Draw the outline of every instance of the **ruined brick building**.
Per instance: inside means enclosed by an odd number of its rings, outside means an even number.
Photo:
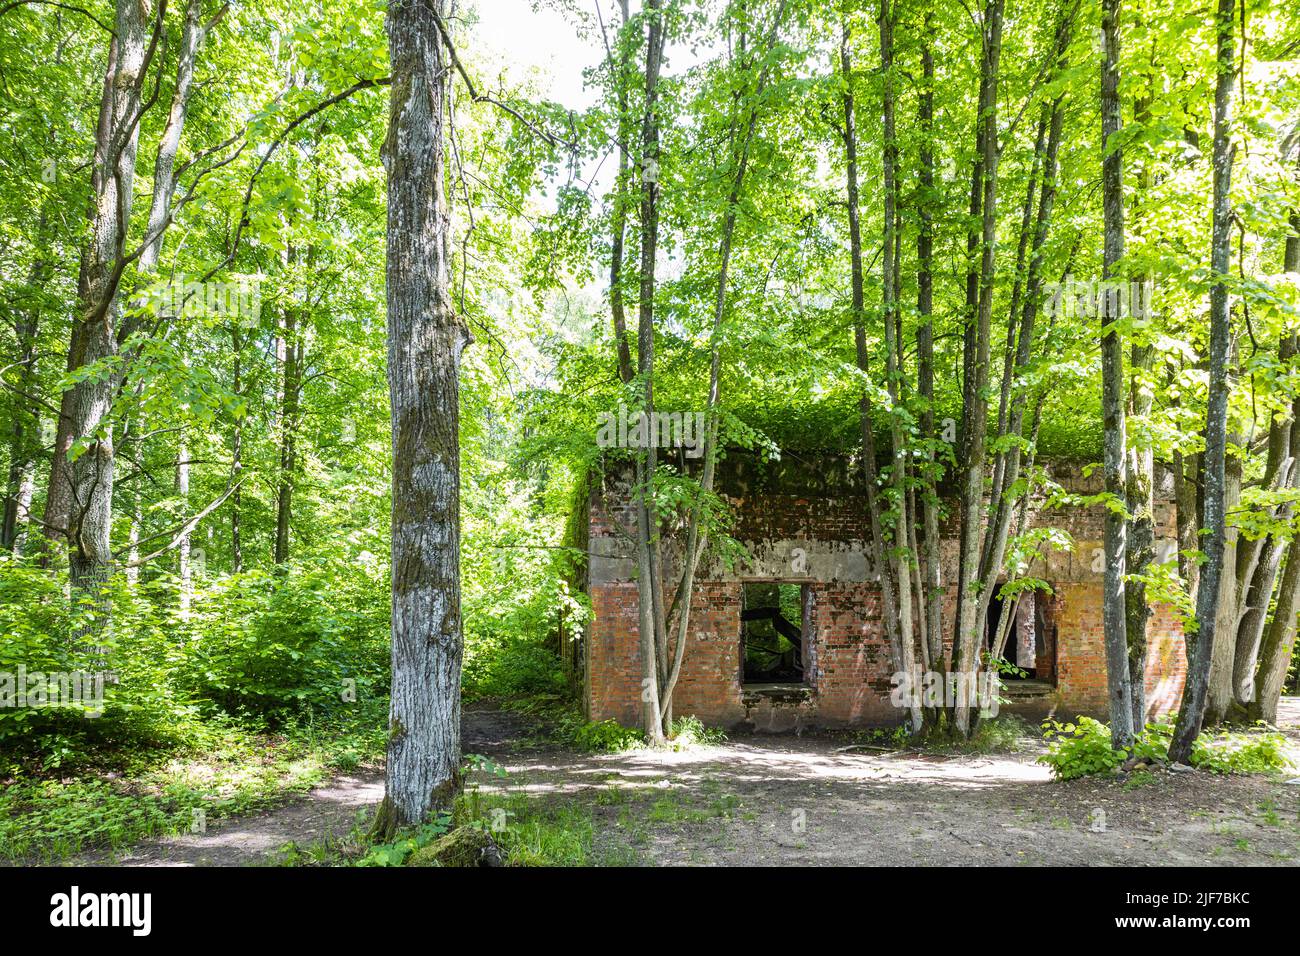
[[[865,501],[858,470],[849,457],[789,454],[766,464],[747,454],[730,454],[720,466],[717,487],[734,511],[734,534],[751,556],[728,569],[717,562],[702,565],[693,600],[689,641],[673,705],[676,715],[693,714],[709,725],[779,731],[811,726],[896,725],[904,716],[890,701],[893,667],[879,609],[879,590],[871,567]],[[1004,656],[1024,670],[1024,676],[1006,680],[1006,709],[1028,716],[1106,714],[1106,679],[1102,627],[1102,570],[1100,558],[1104,516],[1101,507],[1047,506],[1041,499],[1031,505],[1029,526],[1062,528],[1074,538],[1074,549],[1049,552],[1030,573],[1050,583],[1051,592],[1026,596],[1016,606],[1014,631]],[[572,643],[570,661],[580,675],[590,719],[614,719],[633,726],[639,723],[641,667],[639,657],[638,604],[628,480],[615,474],[595,483],[586,499],[578,540],[587,552],[586,586],[595,615],[581,641]],[[1151,716],[1177,707],[1186,666],[1181,626],[1169,607],[1156,605],[1148,625],[1147,699]],[[1157,481],[1157,553],[1172,557],[1175,522],[1168,481]],[[943,530],[942,578],[947,584],[945,630],[950,630],[955,600],[956,526]],[[1079,467],[1058,463],[1048,466],[1054,480],[1073,493],[1094,494],[1100,490],[1100,473],[1086,478]],[[988,617],[996,623],[1000,601],[994,600]]]

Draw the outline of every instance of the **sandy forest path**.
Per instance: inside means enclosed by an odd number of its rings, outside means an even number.
[[[845,748],[844,737],[736,736],[725,744],[676,752],[633,751],[603,756],[555,748],[525,718],[489,709],[471,709],[465,715],[465,751],[486,756],[509,771],[506,777],[479,776],[481,791],[516,807],[521,800],[546,812],[589,820],[591,862],[663,865],[1297,865],[1300,861],[1300,778],[1231,777],[1162,771],[1128,778],[1054,783],[1035,758],[1042,748],[1027,741],[1025,752],[1007,755],[957,756]],[[382,796],[381,774],[345,775],[279,808],[210,825],[206,833],[153,840],[122,852],[81,857],[76,863],[146,866],[265,865],[283,858],[286,843],[302,848],[340,844]],[[1290,699],[1281,718],[1295,753],[1300,754],[1300,701]]]

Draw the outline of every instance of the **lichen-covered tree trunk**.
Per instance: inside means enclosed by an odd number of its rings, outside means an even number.
[[[1211,247],[1210,336],[1206,440],[1203,463],[1204,483],[1202,518],[1204,563],[1201,570],[1196,603],[1197,632],[1189,637],[1189,663],[1177,722],[1169,752],[1170,760],[1186,763],[1202,725],[1216,631],[1220,579],[1222,574],[1226,539],[1225,481],[1228,399],[1228,362],[1231,336],[1228,285],[1232,220],[1230,193],[1233,153],[1230,138],[1233,118],[1235,69],[1234,0],[1218,0],[1215,23],[1217,35],[1213,159],[1213,211]]]
[[[1003,0],[987,0],[982,23],[982,40],[980,114],[977,124],[977,156],[972,173],[971,209],[980,227],[968,237],[968,252],[972,253],[972,265],[967,277],[967,319],[963,348],[963,412],[960,448],[960,523],[956,620],[951,664],[956,671],[973,673],[979,670],[984,624],[979,618],[980,592],[979,569],[984,531],[983,499],[987,437],[990,331],[995,272],[998,165],[998,92],[1004,5]],[[967,735],[971,727],[971,708],[959,704],[952,715],[957,733]]]
[[[273,560],[277,566],[289,560],[294,485],[297,468],[297,430],[301,413],[300,409],[303,355],[302,332],[299,326],[299,309],[295,304],[286,308],[283,321],[284,357],[282,372],[282,399],[279,418],[280,433],[279,466],[276,501],[276,519]]]
[[[918,204],[917,271],[917,310],[919,315],[916,336],[917,364],[917,390],[921,405],[920,424],[924,447],[919,473],[919,493],[922,515],[920,557],[922,573],[921,590],[925,644],[931,670],[945,669],[943,636],[939,517],[936,415],[934,405],[933,245],[934,232],[931,191],[934,187],[934,55],[928,38],[933,12],[927,9],[921,53],[923,80],[918,99],[919,153],[921,190]]]
[[[144,76],[152,49],[147,43],[150,9],[134,0],[118,0],[115,17],[115,36],[111,42],[93,161],[90,222],[79,275],[78,300],[68,359],[68,370],[79,370],[111,361],[117,350],[119,260],[123,255],[130,219]],[[64,531],[69,549],[69,570],[73,597],[82,612],[73,640],[82,647],[96,647],[110,616],[101,588],[113,570],[110,538],[115,457],[110,412],[115,388],[112,374],[93,374],[80,379],[62,395],[60,431],[51,490],[47,505],[57,509],[46,530]]]
[[[840,68],[845,87],[843,102],[845,122],[843,129],[847,168],[846,191],[850,239],[851,305],[857,366],[865,375],[870,370],[865,327],[865,282],[859,213],[858,176],[855,105],[853,90],[849,24],[844,24],[840,52]],[[863,472],[873,568],[878,574],[883,622],[889,639],[896,669],[901,666],[902,656],[899,644],[899,616],[891,563],[888,559],[877,485],[876,452],[872,419],[872,404],[867,389],[860,391],[859,408]]]
[[[883,255],[882,278],[882,304],[886,358],[886,386],[893,408],[890,415],[891,456],[890,476],[895,514],[893,549],[893,582],[897,589],[897,635],[893,639],[896,670],[909,675],[913,686],[920,686],[920,675],[915,666],[915,642],[912,593],[912,556],[908,548],[907,530],[911,525],[906,469],[909,452],[899,410],[902,404],[902,327],[898,299],[900,279],[899,274],[897,171],[899,152],[896,136],[896,119],[894,61],[894,23],[896,7],[887,0],[881,0],[879,18],[881,72],[883,81],[882,104],[883,139],[881,144],[884,200],[882,241]],[[913,732],[921,729],[923,717],[919,701],[913,697],[910,709]]]
[[[1128,439],[1129,443],[1126,482],[1127,531],[1125,614],[1131,700],[1134,732],[1139,733],[1145,728],[1147,712],[1145,677],[1148,652],[1147,629],[1150,613],[1145,577],[1155,555],[1154,451],[1141,426],[1151,415],[1154,405],[1154,390],[1149,379],[1156,351],[1143,329],[1135,328],[1135,338],[1130,353],[1129,411],[1131,416]],[[1148,84],[1147,91],[1134,106],[1135,121],[1142,125],[1150,121],[1150,86],[1154,79],[1149,74],[1144,78]],[[1145,196],[1151,187],[1151,162],[1142,161],[1138,176],[1138,191]],[[1149,316],[1131,316],[1136,327],[1149,322]],[[1144,282],[1145,276],[1134,276],[1134,283]]]
[[[1103,615],[1104,642],[1106,653],[1109,712],[1113,745],[1118,749],[1130,746],[1134,734],[1125,613],[1126,526],[1124,512],[1109,508],[1105,517]],[[1122,182],[1122,153],[1115,139],[1121,128],[1119,85],[1120,0],[1103,0],[1102,31],[1103,58],[1101,84],[1103,214],[1104,218],[1103,279],[1114,281],[1125,248]],[[1123,504],[1126,496],[1125,421],[1122,343],[1118,329],[1117,296],[1104,295],[1101,319],[1104,330],[1101,343],[1105,489],[1114,502]]]
[[[1235,572],[1239,553],[1250,543],[1241,541],[1238,529],[1229,525],[1225,527],[1218,597],[1214,619],[1214,632],[1217,636],[1211,657],[1204,709],[1204,723],[1216,724],[1222,721],[1232,701],[1232,671],[1241,595],[1238,578]],[[1223,510],[1225,515],[1231,513],[1240,505],[1243,480],[1241,460],[1235,457],[1226,459],[1223,492]],[[1228,435],[1228,446],[1236,446],[1243,440],[1240,431],[1234,428]],[[1230,365],[1236,365],[1235,348],[1230,355]],[[1233,387],[1230,375],[1228,388]]]
[[[388,364],[392,425],[392,680],[385,797],[376,819],[375,832],[388,835],[399,827],[416,824],[450,805],[459,787],[462,638],[459,568],[459,430],[458,375],[462,350],[469,342],[468,332],[452,308],[448,290],[449,226],[444,183],[444,137],[447,68],[438,20],[448,14],[449,0],[393,0],[386,15],[392,71],[389,129],[383,156],[388,176],[387,264]]]
[[[663,48],[662,11],[658,0],[647,0],[645,10],[648,20],[645,77],[645,109],[642,125],[641,148],[641,235],[640,296],[638,316],[638,373],[643,379],[643,411],[649,421],[654,412],[654,303],[658,233],[657,172],[659,145],[659,126],[656,112],[658,84]],[[660,698],[665,653],[661,653],[662,593],[656,552],[658,533],[652,486],[656,463],[654,442],[636,452],[636,487],[637,557],[639,612],[639,633],[642,669],[642,723],[650,742],[657,744],[664,740],[664,715]],[[689,594],[681,598],[689,602]]]

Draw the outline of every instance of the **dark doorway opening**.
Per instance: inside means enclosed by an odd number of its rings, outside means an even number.
[[[810,591],[809,586],[797,583],[755,582],[743,585],[741,615],[741,647],[742,683],[747,685],[766,684],[809,684],[810,656]]]
[[[987,615],[984,648],[986,652],[992,653],[998,641],[1000,626],[1006,631],[1000,658],[1015,668],[1004,668],[1000,675],[1003,681],[1032,680],[1037,676],[1036,668],[1037,622],[1031,617],[1028,623],[1029,633],[1021,633],[1026,623],[1019,619],[1016,597],[1003,598],[995,594],[990,601]],[[1004,607],[1013,618],[1007,622],[1001,621]]]

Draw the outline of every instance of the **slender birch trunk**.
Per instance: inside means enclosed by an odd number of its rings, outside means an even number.
[[[1116,325],[1120,320],[1117,295],[1103,294],[1101,311],[1102,335],[1102,408],[1104,435],[1105,489],[1111,501],[1105,516],[1103,616],[1111,739],[1116,750],[1131,747],[1134,734],[1125,609],[1127,530],[1125,514],[1116,508],[1126,500],[1126,427],[1123,397],[1123,343]],[[1120,0],[1103,0],[1102,15],[1103,64],[1101,73],[1102,175],[1104,218],[1103,281],[1117,282],[1119,265],[1125,254],[1124,217],[1122,182],[1122,153],[1116,138],[1121,128],[1121,109],[1119,97]]]
[[[1234,113],[1235,45],[1233,0],[1218,0],[1216,15],[1217,48],[1213,162],[1213,212],[1210,268],[1215,279],[1210,292],[1210,367],[1204,466],[1204,485],[1202,519],[1204,563],[1201,569],[1196,604],[1197,631],[1189,637],[1189,664],[1179,714],[1170,749],[1170,760],[1186,763],[1202,725],[1216,633],[1216,620],[1226,541],[1225,486],[1228,398],[1228,363],[1231,335],[1227,277],[1230,266],[1231,217],[1230,190],[1234,151],[1230,141]]]

